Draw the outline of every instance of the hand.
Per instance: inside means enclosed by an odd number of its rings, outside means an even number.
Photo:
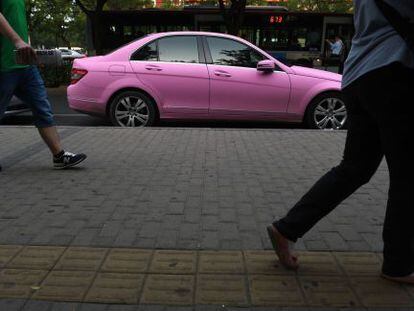
[[[28,44],[22,40],[20,40],[15,43],[16,50],[17,49],[19,54],[19,58],[18,62],[21,64],[32,64],[36,62],[37,60],[37,56],[35,50]]]

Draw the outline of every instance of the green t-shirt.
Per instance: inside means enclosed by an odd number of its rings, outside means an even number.
[[[26,17],[25,4],[25,0],[0,0],[0,11],[12,27],[21,38],[26,42],[28,42],[28,29]],[[13,43],[6,37],[0,34],[0,71],[10,71],[16,69],[28,67],[23,65],[17,65],[15,62],[15,57],[14,53],[15,47]]]

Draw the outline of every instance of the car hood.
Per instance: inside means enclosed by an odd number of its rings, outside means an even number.
[[[293,71],[295,75],[311,77],[321,79],[339,82],[343,81],[342,80],[342,75],[322,70],[304,67],[298,66],[293,66],[291,67],[290,67]]]

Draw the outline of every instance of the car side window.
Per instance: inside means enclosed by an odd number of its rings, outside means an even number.
[[[210,51],[213,63],[213,64],[231,66],[245,67],[252,68],[256,68],[259,61],[266,59],[264,56],[252,48],[242,43],[230,39],[215,37],[207,37],[207,41]]]
[[[199,63],[198,49],[197,38],[194,36],[174,36],[162,38],[158,40],[159,60],[166,62],[194,63]]]
[[[136,51],[131,58],[131,60],[142,61],[158,61],[158,56],[157,45],[156,41],[153,42],[148,44]]]

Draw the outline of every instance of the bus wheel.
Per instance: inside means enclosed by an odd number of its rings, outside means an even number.
[[[127,127],[144,127],[153,125],[156,119],[157,112],[151,99],[147,96],[137,91],[126,91],[117,95],[110,104],[110,114],[109,114],[112,124],[116,126]]]
[[[337,130],[346,128],[347,121],[348,117],[344,99],[342,94],[338,92],[332,92],[328,93],[325,93],[318,96],[312,101],[308,107],[307,111],[306,118],[307,125],[311,128],[315,129],[332,130]]]

